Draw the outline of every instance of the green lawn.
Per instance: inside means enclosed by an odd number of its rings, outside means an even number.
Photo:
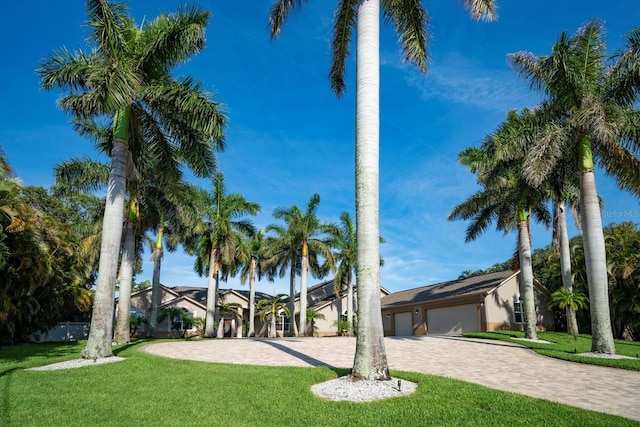
[[[524,338],[524,332],[514,331],[498,331],[494,332],[481,332],[465,333],[464,337],[494,339],[513,342],[530,348],[542,355],[575,362],[632,370],[640,371],[640,342],[633,342],[621,340],[615,340],[616,354],[632,357],[634,359],[612,359],[578,356],[577,353],[589,352],[591,348],[591,335],[579,335],[576,341],[571,334],[555,332],[538,332],[538,339],[547,341],[551,344],[538,343],[511,339],[515,337]]]
[[[640,425],[628,419],[588,411],[515,394],[503,392],[456,380],[405,372],[393,372],[393,376],[419,383],[417,392],[413,396],[368,403],[330,402],[315,397],[310,391],[310,386],[348,372],[327,368],[264,367],[218,364],[168,359],[138,352],[139,346],[150,341],[142,341],[135,344],[114,349],[116,354],[128,360],[120,362],[61,371],[27,371],[23,369],[78,357],[84,343],[68,344],[38,344],[13,347],[0,350],[0,426],[11,426],[236,426],[459,426],[463,425],[492,426],[534,425],[555,426],[613,426]]]

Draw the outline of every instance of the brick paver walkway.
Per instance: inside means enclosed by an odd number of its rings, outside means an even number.
[[[568,362],[539,355],[527,348],[506,342],[441,336],[417,337],[388,337],[384,339],[390,369],[417,372],[455,378],[497,389],[549,400],[577,407],[618,415],[640,421],[640,372]],[[236,339],[164,342],[143,347],[144,352],[166,357],[211,362],[279,366],[329,366],[341,368],[352,368],[355,351],[355,338],[339,337],[318,338]]]

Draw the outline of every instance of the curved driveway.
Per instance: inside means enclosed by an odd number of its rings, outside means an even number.
[[[385,343],[389,368],[393,370],[411,371],[455,378],[497,389],[549,400],[577,407],[618,415],[640,421],[640,372],[568,362],[539,355],[524,347],[507,342],[442,336],[424,336],[420,337],[385,337]],[[152,354],[172,358],[224,363],[279,366],[330,366],[340,368],[352,368],[355,351],[355,338],[339,337],[317,338],[237,339],[167,342],[144,346],[142,351]]]

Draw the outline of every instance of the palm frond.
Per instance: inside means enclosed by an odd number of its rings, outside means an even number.
[[[358,0],[343,0],[338,3],[334,18],[334,28],[332,38],[332,62],[329,75],[332,90],[339,97],[345,92],[346,88],[345,80],[346,66],[346,60],[349,55],[349,48],[352,36],[352,32],[356,24],[357,6]]]
[[[398,34],[404,61],[414,64],[424,73],[427,73],[428,45],[428,34],[429,16],[426,9],[420,0],[383,0],[382,4],[385,20],[394,24]],[[485,2],[473,1],[467,3],[493,3],[493,1],[489,0]],[[472,11],[472,16],[483,8],[479,4],[476,12]],[[480,13],[478,17],[486,14]]]
[[[279,0],[271,7],[268,20],[270,29],[270,36],[272,40],[278,37],[284,23],[290,14],[297,8],[301,7],[307,0]]]
[[[465,7],[469,12],[472,18],[476,20],[480,20],[491,21],[497,19],[497,5],[495,0],[465,0]]]

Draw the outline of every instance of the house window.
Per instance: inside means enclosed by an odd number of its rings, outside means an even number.
[[[284,312],[282,312],[277,316],[276,321],[276,330],[282,332],[283,334],[289,331],[289,319],[285,316]]]
[[[523,302],[522,298],[518,298],[518,299],[514,301],[514,323],[518,324],[522,324],[525,323],[524,320],[524,311]]]
[[[182,314],[177,315],[172,319],[172,323],[171,327],[173,330],[182,331],[192,329],[193,325],[192,324],[193,320],[192,316],[186,309],[182,308]]]

